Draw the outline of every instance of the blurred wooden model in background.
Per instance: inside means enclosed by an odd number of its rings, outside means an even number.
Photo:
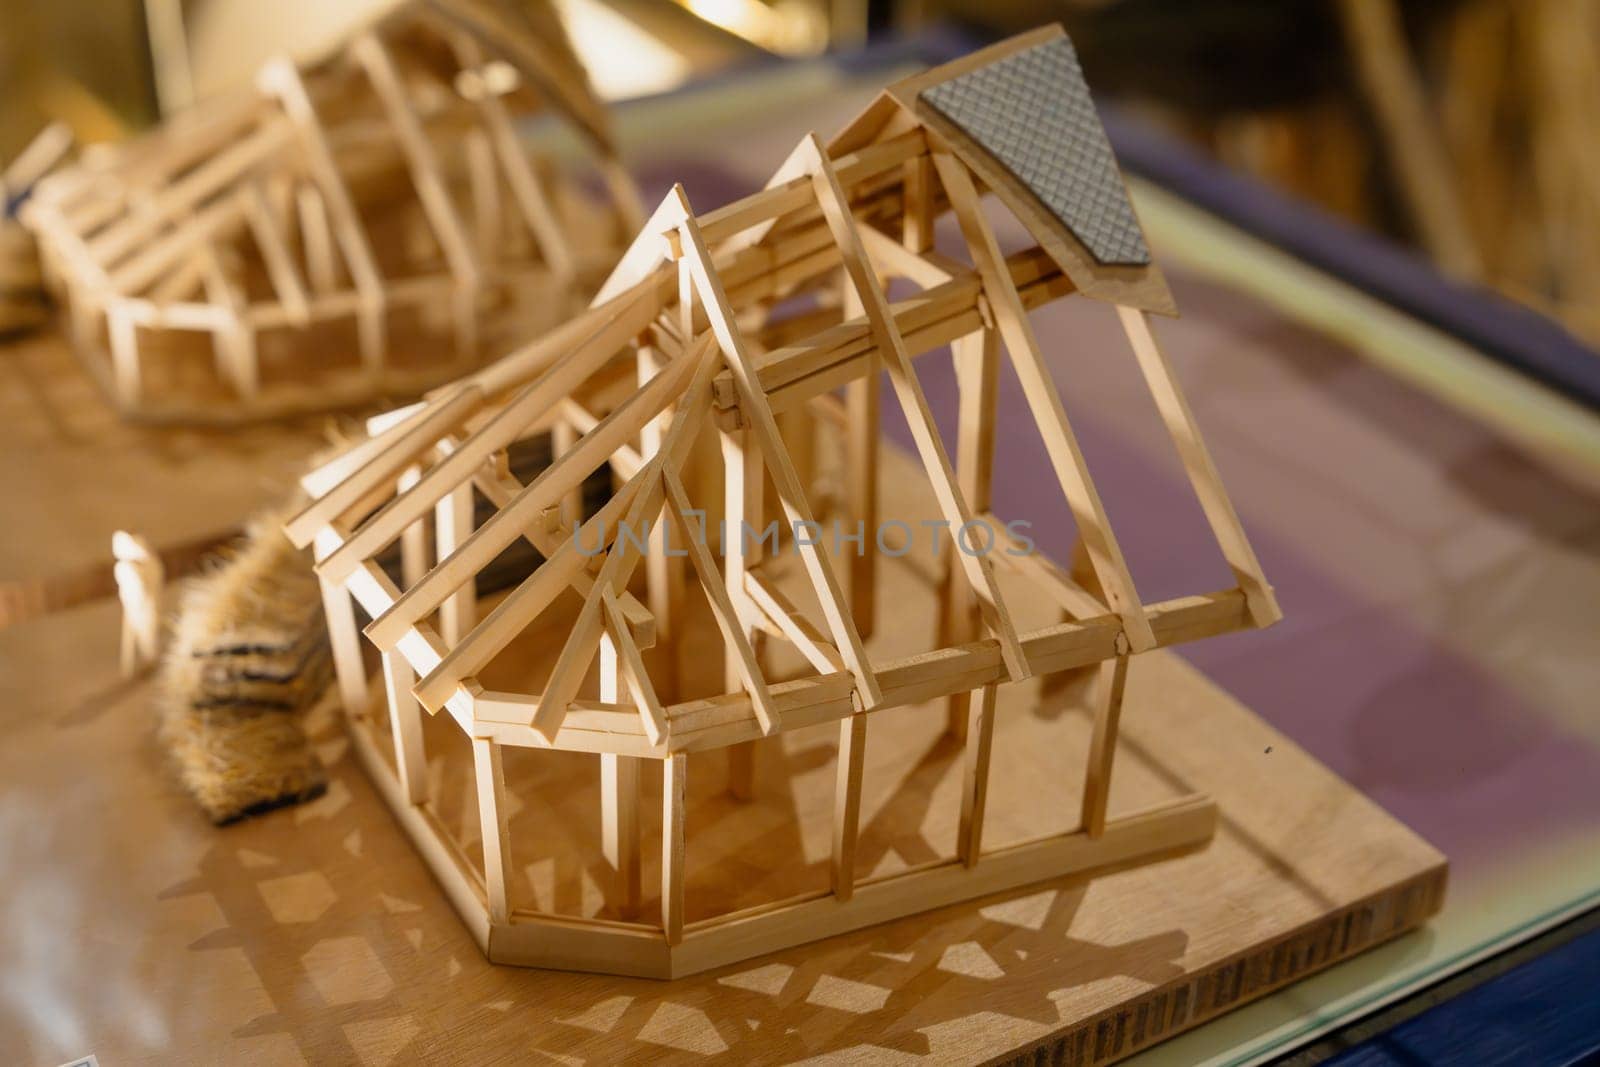
[[[606,117],[549,8],[492,0],[413,0],[358,34],[325,59],[301,68],[281,59],[260,70],[254,91],[202,103],[154,132],[54,176],[38,188],[26,212],[51,282],[66,303],[75,346],[124,413],[148,417],[226,420],[332,407],[380,395],[404,396],[461,374],[515,335],[558,322],[581,304],[640,217],[635,190],[615,157]],[[572,128],[599,174],[600,200],[579,191],[570,169],[528,155],[514,124],[546,110]]]
[[[34,235],[17,220],[17,211],[39,181],[62,161],[72,145],[72,133],[63,125],[56,123],[44,128],[0,173],[0,336],[38,326],[48,318],[48,307]]]
[[[285,525],[296,544],[315,544],[341,696],[363,761],[489,957],[495,961],[670,978],[1033,881],[1156,858],[1209,840],[1217,812],[1203,794],[1108,818],[1106,805],[1123,688],[1140,652],[1276,621],[1280,614],[1148,320],[1175,307],[1147,248],[1067,38],[1051,26],[892,86],[829,144],[806,138],[763,191],[701,215],[676,188],[651,216],[587,311],[510,356],[370,425],[373,435],[304,478],[312,502]],[[1158,604],[1140,600],[1026,312],[1072,294],[1112,304],[1237,585]],[[698,845],[684,791],[688,754],[725,750],[736,797],[753,792],[752,741],[821,724],[838,729],[829,886],[686,922],[685,870]],[[1028,679],[1102,665],[1078,829],[988,850],[983,838],[997,694]],[[957,856],[877,878],[855,868],[868,726],[886,709],[947,700],[966,753]],[[605,853],[616,874],[605,918],[538,911],[516,888],[533,849],[507,829],[511,813],[539,804],[539,826],[562,833],[566,786],[508,790],[504,764],[511,757],[569,768],[579,758],[598,775]],[[1071,506],[1092,577],[1082,583],[1012,539],[990,505],[1002,347],[1051,459],[1038,476]],[[940,606],[926,612],[889,589],[900,551],[887,529],[916,530],[918,516],[883,504],[905,493],[889,462],[924,473],[948,529]],[[466,743],[424,740],[441,708],[469,740],[482,847],[481,864],[444,827],[440,764],[465,758]],[[919,382],[915,358],[951,344],[960,384],[958,443],[949,454]],[[661,771],[658,911],[643,919],[640,769],[655,760]],[[495,602],[478,600],[473,577],[523,538],[546,557],[532,575]],[[831,516],[816,507],[822,492],[794,419],[843,451],[842,487]],[[880,370],[908,422],[920,467],[880,449]],[[1024,632],[1000,586],[1002,569],[1052,601],[1057,624]],[[506,451],[516,441],[547,432],[558,443],[555,462],[526,485],[507,474]],[[602,464],[614,471],[619,489],[595,515],[579,517],[570,494]],[[1037,244],[1005,256],[980,197],[987,189]],[[953,214],[970,262],[934,250],[933,223]],[[356,611],[379,653],[387,710],[372,695]],[[760,540],[776,497],[793,553]],[[817,520],[835,518],[866,550],[842,548]],[[406,561],[394,577],[377,558],[398,540]],[[473,528],[478,495],[498,510]],[[891,302],[889,281],[919,290]],[[936,613],[939,638],[920,639]]]

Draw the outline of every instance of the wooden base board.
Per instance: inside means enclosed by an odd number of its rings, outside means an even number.
[[[566,917],[519,910],[504,927],[488,923],[471,821],[445,810],[404,806],[381,723],[354,722],[355,751],[481,946],[494,961],[562,968],[605,967],[650,976],[703,973],[642,988],[628,979],[588,976],[549,1004],[551,1019],[579,1016],[620,996],[711,1007],[731,989],[781,994],[788,977],[817,965],[838,978],[839,998],[901,1003],[900,1028],[927,1022],[927,1051],[940,1063],[1006,1059],[1043,1050],[1049,1062],[1109,1063],[1418,926],[1441,906],[1446,874],[1443,857],[1172,654],[1138,656],[1125,707],[1124,742],[1112,794],[1112,821],[1137,822],[1136,812],[1202,791],[1217,801],[1215,839],[1178,857],[1116,867],[1118,856],[1090,854],[1066,869],[1113,866],[1111,870],[1045,881],[729,965],[772,944],[739,943],[737,922],[690,921],[683,943],[670,949],[657,931],[607,919],[609,912],[591,900],[587,917],[604,925],[604,937]],[[720,752],[691,757],[689,818],[739,842],[691,877],[688,899],[704,899],[706,883],[728,874],[730,858],[753,873],[765,862],[790,864],[792,881],[809,865],[782,858],[797,842],[760,840],[748,828],[773,823],[760,809],[790,784],[802,831],[816,817],[799,786],[828,743],[813,740],[763,751],[758,799],[748,807],[728,800]],[[1087,729],[1084,682],[1076,679],[1044,691],[1026,686],[996,720],[996,751],[1053,742],[1074,767]],[[959,762],[959,749],[941,734],[943,716],[933,704],[874,717],[868,775],[945,780],[944,760]],[[507,781],[522,803],[512,831],[518,870],[538,868],[545,850],[593,829],[570,813],[592,807],[577,768],[598,758],[561,754],[565,825],[553,836],[529,831],[550,820],[537,799],[555,779]],[[919,817],[887,801],[863,827],[863,847],[889,876],[911,865],[904,859],[948,836],[942,790],[934,786]],[[1024,774],[993,798],[985,829],[999,844],[1043,830],[1038,818],[1076,820],[1056,802],[1076,787]],[[575,1033],[572,1053],[613,1059],[643,1050],[638,1037]],[[811,930],[849,931],[830,899],[799,904],[797,918]],[[704,1018],[692,1012],[647,1043],[696,1047]],[[777,1033],[740,1047],[753,1062],[780,1059],[795,1042]],[[819,1025],[819,986],[784,1018]],[[560,885],[524,886],[522,896],[563,896]],[[938,1008],[906,1011],[905,997],[926,994]],[[436,787],[451,793],[449,773],[434,769]],[[869,885],[857,889],[856,901],[872,901]]]

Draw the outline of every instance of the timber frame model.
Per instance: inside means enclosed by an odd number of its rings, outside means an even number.
[[[328,57],[301,68],[282,58],[262,67],[253,90],[201,104],[130,144],[102,150],[40,184],[27,208],[51,285],[66,302],[75,347],[124,415],[224,422],[340,406],[379,396],[406,397],[471,370],[509,342],[496,329],[548,328],[581,307],[641,218],[636,191],[614,154],[607,118],[549,8],[503,0],[413,0],[355,34]],[[546,109],[575,130],[608,190],[603,203],[519,143],[515,123]]]
[[[1216,809],[1201,795],[1112,819],[1105,809],[1124,683],[1137,653],[1277,621],[1279,611],[1146,316],[1174,308],[1145,244],[1065,35],[1050,26],[890,87],[829,145],[808,136],[762,191],[703,215],[675,188],[650,218],[586,313],[485,369],[368,425],[373,433],[302,480],[312,501],[285,525],[295,543],[315,546],[343,702],[356,724],[357,750],[491,960],[660,978],[682,975],[1033,881],[1163,856],[1210,840]],[[780,558],[749,537],[699,538],[694,509],[760,530],[773,498],[790,524],[816,522],[811,484],[779,421],[804,413],[840,433],[844,487],[830,490],[850,525],[880,526],[879,382],[892,386],[944,520],[990,545],[1007,537],[989,505],[1001,349],[1016,372],[1060,488],[1075,517],[1092,579],[1080,582],[1038,555],[947,551],[940,641],[909,656],[868,660],[882,559],[827,551],[825,538],[794,537],[789,593],[772,576]],[[1032,329],[1027,310],[1075,292],[1114,305],[1237,587],[1148,605],[1140,600]],[[839,730],[829,890],[686,923],[685,773],[689,754],[726,749],[736,796],[750,791],[747,741],[828,722]],[[1098,665],[1102,674],[1078,830],[988,851],[982,836],[998,690],[1029,678]],[[864,745],[878,711],[945,700],[967,747],[956,858],[873,879],[855,868]],[[604,845],[622,921],[541,914],[516,887],[529,856],[508,829],[507,746],[597,755]],[[447,836],[432,796],[422,713],[445,710],[470,740],[483,849],[481,866]],[[641,922],[639,773],[645,761],[661,761],[661,913]],[[951,344],[960,387],[957,455],[948,456],[918,379],[916,357]],[[530,540],[546,560],[493,606],[475,604],[474,575],[520,538]],[[995,571],[1013,567],[1056,601],[1064,622],[1019,633]],[[695,614],[721,632],[715,689],[687,694],[673,667],[705,658],[688,633]],[[548,431],[557,445],[554,463],[526,485],[508,476],[504,452],[516,440]],[[1039,244],[1004,256],[979,201],[985,186]],[[568,497],[590,472],[609,463],[619,488],[580,528]],[[388,703],[370,702],[356,607],[369,616]],[[957,220],[971,264],[933,249],[933,222],[947,211]],[[800,675],[769,681],[756,639],[804,658]],[[409,559],[397,583],[377,558],[398,540]],[[1004,119],[1021,115],[1033,140],[1007,140]],[[891,278],[921,289],[891,303],[884,290]],[[888,618],[876,626],[900,639],[913,621]],[[473,529],[476,495],[498,509]],[[388,722],[394,769],[377,741]]]

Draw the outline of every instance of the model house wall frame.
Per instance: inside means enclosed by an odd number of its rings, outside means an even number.
[[[652,214],[586,311],[512,354],[370,425],[373,433],[304,478],[311,502],[286,525],[294,542],[315,547],[344,706],[353,717],[376,714],[392,728],[393,770],[366,739],[357,746],[391,805],[492,961],[658,977],[675,977],[1033,881],[1159,857],[1210,839],[1216,808],[1199,794],[1112,819],[1106,809],[1123,690],[1140,653],[1276,621],[1280,613],[1158,341],[1150,315],[1174,313],[1172,298],[1146,247],[1066,36],[1049,26],[891,86],[831,142],[805,138],[762,191],[702,214],[675,188]],[[815,522],[817,489],[782,422],[801,416],[836,428],[845,442],[843,513],[872,532],[888,517],[880,508],[880,389],[892,388],[942,517],[955,530],[981,524],[1002,544],[1006,534],[990,503],[1000,360],[1012,365],[1051,461],[1039,485],[1066,498],[1092,578],[1081,582],[1042,556],[948,551],[939,644],[892,660],[867,654],[872,633],[904,624],[875,594],[882,561],[873,553],[836,555],[794,537],[806,602],[777,587],[759,542],[696,537],[696,510],[759,527],[777,509],[790,524]],[[1112,303],[1236,585],[1161,602],[1141,601],[1029,320],[1030,308],[1074,296]],[[736,793],[749,790],[748,741],[829,722],[839,731],[829,890],[692,922],[685,922],[685,778],[690,754],[725,752]],[[986,849],[982,834],[997,691],[1030,678],[1098,665],[1102,673],[1078,829],[1001,849]],[[855,867],[863,755],[877,711],[943,699],[966,749],[956,858],[874,879]],[[625,921],[555,917],[516,899],[509,873],[531,860],[509,833],[502,757],[509,747],[591,753],[601,765],[604,842]],[[443,711],[470,740],[484,850],[480,867],[445,840],[429,794],[422,716]],[[479,678],[570,591],[581,605],[556,634],[534,686],[514,692],[485,687]],[[662,765],[660,914],[639,915],[640,819],[639,767],[652,759]],[[681,693],[672,665],[683,660],[690,604],[716,621],[726,684],[715,693]],[[960,383],[958,444],[946,449],[918,379],[918,362],[948,344]],[[545,562],[495,603],[477,604],[472,577],[517,539],[532,541]],[[995,572],[1011,566],[1057,603],[1063,622],[1020,631]],[[527,485],[508,476],[504,450],[534,433],[552,433],[558,458]],[[1006,256],[979,199],[987,190],[1038,243]],[[596,515],[577,516],[569,496],[600,465],[615,471],[617,491]],[[758,642],[790,645],[810,664],[809,674],[770,681]],[[933,222],[946,213],[958,221],[967,259],[934,250]],[[370,691],[356,608],[380,657],[386,713]],[[660,515],[672,523],[671,545],[658,525],[647,541],[618,534]],[[377,561],[396,541],[406,560],[398,582]],[[474,528],[475,493],[498,511]],[[916,286],[914,296],[890,300],[889,281]]]
[[[39,185],[26,209],[52,286],[66,304],[75,348],[126,415],[206,421],[233,420],[340,406],[382,395],[403,399],[472,369],[510,342],[494,333],[500,322],[543,328],[579,308],[641,219],[636,190],[615,156],[608,120],[550,8],[491,0],[412,0],[346,40],[326,58],[299,66],[284,57],[264,65],[250,90],[204,102],[129,144],[99,149]],[[579,192],[569,167],[530,155],[514,127],[543,112],[573,131],[605,191],[599,198]]]

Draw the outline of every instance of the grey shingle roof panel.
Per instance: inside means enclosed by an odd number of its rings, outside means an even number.
[[[924,90],[919,97],[952,121],[1027,187],[1067,227],[1100,263],[1108,265],[1145,265],[1151,262],[1150,252],[1128,198],[1110,146],[1091,99],[1075,50],[1068,39],[1061,36]]]

